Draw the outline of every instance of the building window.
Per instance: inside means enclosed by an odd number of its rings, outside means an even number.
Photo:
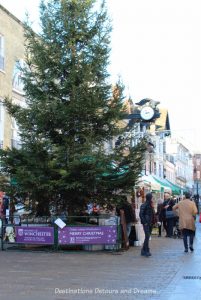
[[[154,164],[154,174],[157,175],[157,166],[155,161]]]
[[[0,97],[0,123],[2,120],[2,111],[3,113],[2,105],[1,101],[2,101]]]
[[[5,65],[4,50],[4,38],[1,34],[0,36],[0,70],[4,70],[5,69]]]
[[[159,167],[159,177],[162,177],[162,168],[160,164]]]
[[[12,119],[11,128],[12,132],[12,136],[11,143],[12,148],[16,148],[19,149],[20,147],[20,139],[18,126],[15,119],[13,117]]]
[[[17,61],[16,60],[14,67],[12,83],[13,89],[14,89],[22,93],[24,88],[23,77],[22,67],[23,69],[25,66],[25,62],[21,59]]]
[[[4,148],[3,147],[4,131],[4,124],[3,119],[4,121],[4,110],[3,105],[4,104],[0,103],[0,149]],[[2,101],[1,97],[0,100],[1,101]]]

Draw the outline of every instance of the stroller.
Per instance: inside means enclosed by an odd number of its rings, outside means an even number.
[[[176,238],[183,238],[182,235],[182,233],[180,229],[179,228],[179,217],[177,217],[176,216],[175,221],[173,232],[173,237]]]

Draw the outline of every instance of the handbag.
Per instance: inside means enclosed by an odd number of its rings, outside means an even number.
[[[201,214],[200,212],[199,221],[201,224]]]
[[[166,219],[168,219],[176,217],[176,213],[174,211],[170,210],[166,210],[165,215]]]

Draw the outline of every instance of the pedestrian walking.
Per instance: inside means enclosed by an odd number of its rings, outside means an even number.
[[[157,205],[157,209],[156,216],[157,220],[158,232],[158,237],[161,237],[162,233],[162,224],[164,219],[163,206],[163,200],[161,199],[159,199]]]
[[[145,237],[142,249],[141,250],[141,255],[144,256],[148,257],[151,256],[150,250],[149,247],[149,240],[151,235],[152,227],[154,220],[154,212],[153,203],[152,201],[153,197],[152,193],[147,193],[146,195],[146,199],[145,203],[142,204],[140,208],[140,214],[139,214],[141,222],[143,226],[144,234],[145,232]]]
[[[189,194],[191,193],[185,193],[183,198],[180,202],[173,206],[173,210],[178,210],[179,220],[179,228],[182,230],[184,247],[185,248],[184,252],[188,252],[188,246],[192,253],[193,250],[194,252],[193,243],[193,242],[195,234],[195,217],[197,213],[197,208],[194,202],[190,200],[191,195]],[[188,236],[189,238],[189,243],[188,240]]]
[[[165,230],[166,230],[166,237],[170,237],[169,238],[173,237],[173,230],[175,218],[174,216],[170,217],[167,218],[166,211],[171,212],[174,205],[175,205],[175,201],[172,199],[170,194],[166,192],[164,195],[163,210],[164,222],[163,222]]]

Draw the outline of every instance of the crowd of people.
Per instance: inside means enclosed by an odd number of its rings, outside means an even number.
[[[195,233],[195,221],[196,215],[198,211],[195,202],[191,198],[190,193],[185,193],[177,204],[168,192],[164,194],[164,201],[160,200],[158,202],[156,213],[154,209],[153,194],[148,192],[146,195],[146,201],[141,205],[140,210],[140,219],[143,226],[145,237],[143,245],[141,252],[141,255],[147,257],[151,256],[149,245],[150,236],[151,234],[153,225],[157,222],[158,226],[158,236],[161,237],[162,233],[162,229],[164,229],[167,238],[173,238],[173,229],[178,221],[179,224],[179,230],[181,230],[184,246],[184,252],[188,252],[189,248],[191,252],[194,251],[193,244]]]
[[[139,214],[139,219],[136,217],[135,202],[128,201],[126,195],[124,198],[120,206],[110,208],[110,214],[122,217],[121,212],[122,210],[125,226],[125,230],[123,230],[124,240],[126,237],[126,247],[127,247],[132,234],[131,229],[134,227],[131,225],[138,223],[139,220],[142,225],[145,237],[141,251],[141,255],[147,257],[151,256],[149,244],[151,234],[152,234],[153,227],[157,228],[159,237],[165,236],[167,238],[171,238],[175,237],[175,228],[177,228],[178,233],[178,237],[183,238],[184,248],[184,252],[194,251],[193,243],[195,232],[195,217],[198,212],[196,203],[193,200],[190,193],[186,193],[181,197],[176,199],[169,193],[164,193],[164,199],[159,199],[156,207],[155,204],[154,194],[150,192],[145,195],[145,202],[141,204]],[[90,213],[92,214],[99,215],[106,211],[95,203],[90,206]]]

